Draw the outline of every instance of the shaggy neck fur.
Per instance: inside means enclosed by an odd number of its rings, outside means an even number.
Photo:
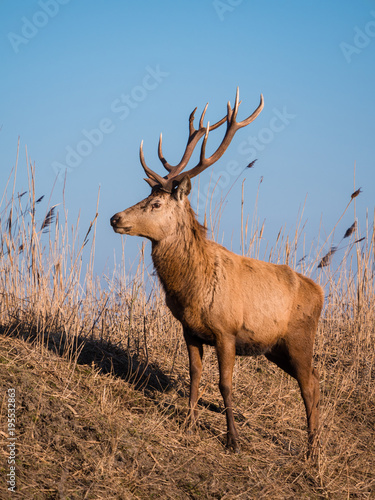
[[[181,305],[187,301],[191,297],[196,295],[205,285],[209,286],[214,268],[214,257],[210,248],[210,243],[206,237],[206,229],[196,220],[195,215],[190,205],[187,205],[186,212],[181,213],[181,217],[175,233],[158,242],[152,243],[152,257],[154,265],[165,290],[168,296],[178,301]],[[205,283],[201,282],[203,277],[205,278]],[[188,294],[185,292],[189,290]]]

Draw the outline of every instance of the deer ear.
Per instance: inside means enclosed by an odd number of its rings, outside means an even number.
[[[191,190],[191,184],[190,177],[187,175],[183,177],[183,178],[174,192],[174,194],[177,200],[180,201],[184,196],[188,196]]]

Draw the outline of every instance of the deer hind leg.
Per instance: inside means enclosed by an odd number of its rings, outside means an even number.
[[[319,378],[317,370],[312,365],[312,341],[303,336],[298,335],[294,335],[293,339],[289,339],[273,348],[266,356],[271,361],[297,380],[304,403],[306,412],[308,429],[308,455],[314,455],[317,448],[317,444],[319,421]]]
[[[189,427],[194,427],[196,423],[198,411],[197,412],[198,392],[202,370],[203,346],[201,342],[195,337],[192,334],[189,330],[184,328],[184,337],[186,342],[189,358],[190,382],[189,409],[189,417],[188,421]]]
[[[216,343],[216,351],[218,359],[220,380],[219,381],[219,387],[224,403],[226,415],[227,427],[227,447],[236,452],[239,452],[238,435],[235,425],[232,406],[232,382],[233,370],[235,359],[235,345],[234,341],[225,338],[224,341]]]
[[[318,446],[319,413],[319,378],[317,370],[312,367],[308,378],[299,377],[298,381],[303,399],[305,404],[308,426],[308,446],[309,444],[308,452],[309,456],[313,456],[316,454]]]

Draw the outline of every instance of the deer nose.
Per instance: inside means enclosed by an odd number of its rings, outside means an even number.
[[[120,218],[119,214],[115,214],[115,215],[111,217],[110,222],[111,226],[114,227],[117,225],[120,219]]]

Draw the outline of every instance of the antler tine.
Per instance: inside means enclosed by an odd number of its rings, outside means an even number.
[[[231,107],[230,101],[228,101],[227,106],[227,113],[226,120],[228,124],[229,125],[231,121],[232,117],[233,111]]]
[[[206,131],[202,144],[201,148],[200,159],[200,164],[204,164],[206,160],[205,155],[206,145],[210,129],[210,126],[209,121],[207,124]]]
[[[191,113],[189,117],[189,136],[190,136],[194,133],[195,129],[194,124],[195,113],[197,109],[197,106]]]
[[[256,119],[263,109],[264,105],[264,101],[263,94],[260,94],[260,102],[256,110],[246,119],[238,123],[238,128],[242,128],[242,127],[246,126]]]
[[[147,165],[145,161],[143,150],[143,141],[142,139],[140,146],[140,158],[141,164],[148,178],[149,179],[145,179],[149,184],[152,188],[159,184],[162,186],[166,186],[166,179],[165,179],[150,169]]]
[[[237,116],[239,105],[239,87],[237,87],[235,101],[235,105],[233,110],[232,119],[233,120],[235,121]]]
[[[171,172],[173,168],[166,160],[163,155],[162,150],[162,134],[160,134],[160,136],[158,146],[158,156],[163,165],[168,172]]]
[[[201,117],[199,123],[199,127],[200,129],[204,128],[203,126],[203,122],[206,111],[208,107],[208,103],[207,103],[201,115]]]
[[[235,100],[235,104],[233,110],[231,107],[230,101],[228,101],[227,106],[227,116],[226,118],[229,125],[232,121],[233,120],[235,121],[237,115],[240,102],[239,99],[239,87],[237,87],[236,95]]]

